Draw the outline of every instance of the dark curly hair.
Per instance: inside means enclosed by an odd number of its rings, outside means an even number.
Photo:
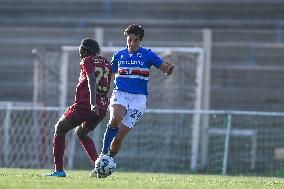
[[[142,40],[144,36],[144,30],[142,26],[136,24],[132,24],[130,25],[125,29],[124,34],[124,35],[128,35],[133,34],[139,36],[140,40]]]
[[[93,55],[97,56],[96,55],[100,54],[100,47],[98,43],[94,40],[90,38],[86,38],[82,40],[80,45],[79,48],[79,53],[81,58],[83,58],[87,56]]]

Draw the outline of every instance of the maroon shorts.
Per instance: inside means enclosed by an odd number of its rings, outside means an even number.
[[[76,126],[82,125],[89,130],[93,130],[104,118],[106,116],[108,105],[108,101],[107,101],[100,99],[97,96],[97,104],[99,107],[99,114],[98,116],[95,112],[91,111],[90,106],[89,104],[82,104],[75,102],[70,106],[67,109],[64,113],[65,118],[75,127]]]

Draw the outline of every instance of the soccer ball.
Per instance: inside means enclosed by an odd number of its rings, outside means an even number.
[[[95,164],[95,168],[91,173],[91,177],[97,176],[95,177],[99,178],[105,178],[110,175],[114,172],[116,168],[116,164],[113,158],[107,155],[102,155],[96,160]]]

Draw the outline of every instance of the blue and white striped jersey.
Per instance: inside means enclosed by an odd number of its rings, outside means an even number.
[[[114,90],[122,91],[134,94],[139,94],[148,95],[147,86],[149,75],[150,67],[153,66],[159,68],[163,61],[153,52],[149,49],[144,48],[140,46],[137,51],[132,54],[129,53],[127,48],[120,51],[113,55],[111,63],[112,65],[112,72],[115,73]]]

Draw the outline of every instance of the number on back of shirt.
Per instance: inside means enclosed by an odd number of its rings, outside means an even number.
[[[105,94],[107,94],[109,90],[110,84],[110,72],[109,68],[105,66],[106,67],[102,67],[96,66],[95,69],[95,75],[97,88],[97,92]]]

